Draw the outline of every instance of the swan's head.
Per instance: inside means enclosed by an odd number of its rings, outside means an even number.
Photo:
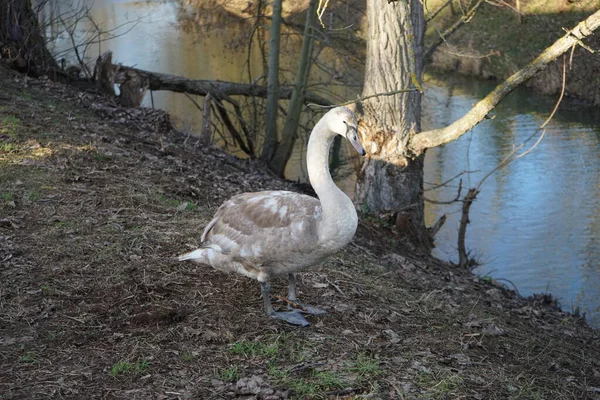
[[[331,131],[348,139],[356,151],[363,157],[366,153],[366,152],[360,141],[358,134],[358,123],[355,114],[349,109],[345,107],[337,107],[328,112],[328,126]]]

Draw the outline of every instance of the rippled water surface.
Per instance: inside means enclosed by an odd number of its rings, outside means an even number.
[[[480,274],[510,280],[524,296],[548,291],[559,298],[562,306],[569,310],[579,308],[588,314],[588,319],[594,326],[600,326],[600,121],[597,110],[565,104],[548,125],[545,136],[537,147],[524,157],[497,171],[486,180],[476,201],[472,207],[467,237],[468,248],[484,264],[475,270]],[[426,160],[425,181],[433,184],[443,182],[464,171],[479,171],[463,175],[463,187],[472,187],[518,145],[535,132],[553,109],[553,99],[534,95],[523,89],[511,94],[492,114],[493,119],[485,121],[459,140],[428,152]],[[493,87],[492,83],[457,77],[433,76],[429,79],[424,104],[424,129],[442,127],[460,117],[479,99],[485,96]],[[448,220],[438,235],[435,256],[457,261],[456,241],[461,205],[443,206],[428,204],[428,217],[430,224],[443,214],[448,214]],[[440,190],[427,192],[426,196],[436,200],[450,200],[456,196],[458,180]]]

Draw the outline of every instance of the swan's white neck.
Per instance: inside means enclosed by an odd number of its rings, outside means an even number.
[[[327,128],[327,115],[316,124],[309,139],[307,151],[307,168],[310,182],[320,200],[322,209],[322,217],[318,224],[320,241],[327,247],[340,248],[347,244],[352,238],[356,230],[358,218],[353,204],[350,198],[343,193],[335,184],[329,171],[329,151],[336,134]]]
[[[320,199],[328,196],[330,190],[338,189],[331,177],[329,170],[329,153],[331,145],[336,135],[327,128],[325,121],[326,118],[322,118],[315,126],[310,136],[307,149],[307,167],[310,183]]]

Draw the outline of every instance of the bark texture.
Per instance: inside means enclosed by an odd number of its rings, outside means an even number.
[[[133,71],[126,71],[124,74],[123,83],[120,84],[120,93],[118,97],[120,104],[125,107],[139,107],[142,103],[147,90],[148,84],[147,80],[142,80],[139,75]]]
[[[109,96],[115,96],[115,91],[114,86],[116,82],[116,75],[119,69],[119,65],[112,65],[112,52],[108,51],[99,56],[96,62],[94,75],[97,89]]]
[[[60,68],[46,47],[44,39],[35,13],[32,8],[30,0],[0,0],[0,57],[8,60],[14,68],[34,76],[47,75],[51,78],[56,79],[58,75],[65,75],[60,73]]]
[[[273,12],[270,30],[268,71],[267,82],[266,123],[265,130],[265,138],[263,144],[261,158],[268,163],[272,160],[274,154],[278,143],[277,127],[277,123],[279,91],[279,68],[280,40],[282,0],[273,0]]]
[[[420,131],[421,92],[415,91],[387,96],[375,97],[365,101],[357,107],[357,112],[362,113],[360,125],[361,138],[368,154],[359,173],[356,189],[356,202],[370,212],[379,214],[404,212],[406,233],[413,243],[420,247],[428,248],[432,245],[424,223],[424,205],[422,197],[423,175],[423,156],[413,157],[408,146],[411,137]],[[363,97],[379,93],[385,93],[416,86],[421,77],[422,66],[423,35],[425,26],[422,3],[418,0],[388,2],[387,0],[368,0],[367,5],[368,30],[367,41],[367,59]]]

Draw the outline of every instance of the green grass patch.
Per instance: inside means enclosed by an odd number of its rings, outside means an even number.
[[[36,361],[36,357],[35,353],[31,352],[26,352],[26,353],[22,355],[19,359],[19,362],[24,363],[33,363]]]
[[[163,193],[158,193],[160,194],[151,195],[155,202],[170,208],[175,208],[179,211],[184,211],[195,212],[199,209],[197,203],[186,201],[167,196]]]
[[[20,146],[14,143],[2,142],[4,143],[0,143],[0,152],[5,153],[14,153],[19,151],[20,150]]]
[[[36,202],[42,199],[43,197],[44,196],[40,193],[36,191],[28,191],[26,194],[26,198],[31,202]]]
[[[269,362],[268,371],[269,378],[275,386],[291,390],[294,398],[308,398],[317,397],[323,393],[347,388],[366,385],[382,373],[378,359],[365,353],[359,353],[340,366],[332,366],[319,362],[312,364],[308,361],[304,363],[291,363],[273,359]]]
[[[318,385],[326,388],[330,390],[333,389],[340,389],[345,387],[346,385],[342,378],[340,374],[330,371],[324,370],[326,371],[318,371],[313,374],[313,378]]]
[[[21,126],[21,120],[15,116],[10,115],[0,118],[0,134],[8,135],[13,138],[17,137],[16,136],[16,132],[17,128]]]
[[[305,346],[295,333],[284,333],[277,335],[270,335],[262,337],[258,340],[244,340],[233,343],[230,347],[231,354],[242,355],[246,357],[261,357],[273,360],[298,363],[303,361],[313,353],[319,350],[313,346]]]
[[[321,387],[317,384],[313,382],[303,379],[289,381],[285,386],[294,393],[298,397],[291,397],[294,398],[299,398],[301,399],[314,397],[323,391]]]
[[[104,162],[111,161],[112,159],[112,157],[106,154],[99,152],[94,152],[92,155],[93,159],[99,162]]]
[[[242,355],[249,357],[254,357],[261,356],[271,358],[278,356],[279,346],[278,342],[271,343],[267,343],[248,341],[241,341],[233,344],[230,349],[233,354]]]
[[[172,198],[169,197],[161,193],[162,194],[159,194],[158,198],[161,203],[170,207],[178,207],[181,203],[179,200]]]
[[[375,358],[365,353],[359,353],[348,363],[347,367],[348,371],[352,372],[358,375],[356,379],[360,381],[372,378],[380,374],[381,370],[379,365],[379,361]]]
[[[110,374],[114,377],[125,375],[138,375],[144,373],[150,366],[149,360],[141,360],[134,363],[132,363],[125,361],[118,361],[117,363],[113,364],[110,370]]]
[[[40,289],[45,296],[56,296],[60,294],[60,291],[57,289],[53,287],[45,285],[41,285],[43,286],[40,286]]]
[[[38,95],[36,95],[27,90],[23,90],[19,92],[19,94],[18,98],[22,100],[26,100],[28,102],[35,102],[41,97]]]
[[[187,211],[193,211],[197,210],[198,207],[197,204],[191,202],[187,202],[185,209]]]
[[[181,359],[186,362],[190,362],[194,360],[195,358],[194,354],[189,350],[185,350],[181,355]]]
[[[280,368],[273,364],[270,364],[268,370],[269,377],[276,385],[293,391],[293,398],[308,398],[317,396],[325,392],[341,389],[350,386],[344,376],[344,371],[316,370],[311,370],[307,373],[298,374],[292,370]]]
[[[74,222],[70,221],[57,221],[54,225],[56,229],[66,229],[70,228],[74,226]]]
[[[295,333],[283,333],[285,334],[264,336],[254,340],[241,340],[230,345],[230,352],[234,355],[247,358],[264,359],[268,364],[268,373],[269,379],[274,386],[288,389],[293,393],[292,398],[307,398],[316,397],[325,392],[342,389],[353,385],[357,383],[362,384],[364,379],[373,378],[379,374],[379,364],[377,360],[364,354],[359,354],[345,365],[338,368],[334,367],[329,368],[320,361],[313,364],[312,360],[320,351],[319,346],[310,346]],[[220,377],[224,380],[226,375],[232,375],[234,371],[226,369],[220,372]]]
[[[419,373],[415,378],[415,383],[421,387],[427,399],[446,399],[453,392],[457,391],[463,384],[463,378],[459,375],[448,370],[440,369],[442,370],[434,371],[426,370]]]
[[[3,202],[9,202],[14,200],[14,194],[11,192],[2,192],[0,195],[0,200],[1,198]]]
[[[239,375],[238,367],[236,366],[232,366],[221,370],[219,376],[222,380],[227,381],[234,382],[238,380],[240,376]]]
[[[57,332],[53,331],[47,331],[46,333],[45,331],[44,337],[47,339],[52,340],[56,339],[58,335]]]

